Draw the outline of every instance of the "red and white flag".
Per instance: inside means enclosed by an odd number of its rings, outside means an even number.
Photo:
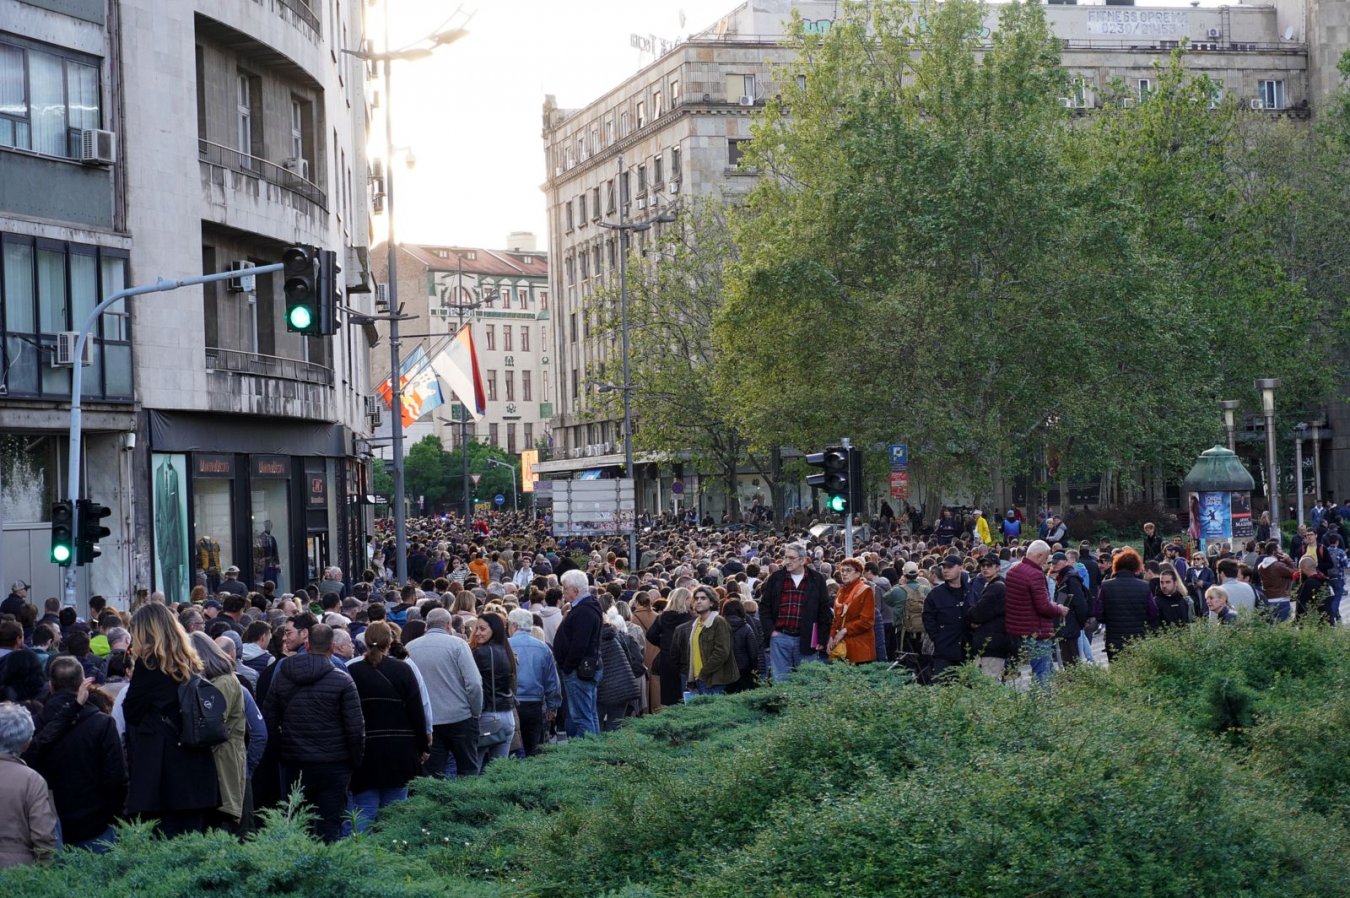
[[[485,414],[486,396],[475,350],[470,325],[465,324],[456,334],[443,351],[432,359],[431,364],[433,370],[464,406],[475,422]]]

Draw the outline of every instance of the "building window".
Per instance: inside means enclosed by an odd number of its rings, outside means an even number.
[[[523,429],[524,445],[527,450],[534,448],[533,433],[533,423],[523,423]]]
[[[570,233],[574,230],[574,210],[571,202],[565,203],[565,230]]]
[[[728,167],[732,169],[739,168],[744,153],[749,143],[749,139],[728,139]]]
[[[504,286],[499,288],[499,296],[504,308],[508,308],[510,303],[511,289],[509,286]]]
[[[682,177],[681,160],[681,147],[677,145],[670,148],[670,180],[676,183],[680,182]]]
[[[680,96],[681,84],[678,79],[672,79],[669,83],[670,104],[672,109],[678,106],[680,102]]]
[[[549,303],[549,294],[547,290],[541,290],[539,293],[539,301],[541,310],[547,310]]]
[[[571,372],[572,378],[572,385],[571,396],[575,400],[579,398],[580,390],[580,380],[578,374],[578,369],[573,368]]]
[[[495,330],[495,326],[490,324],[485,325],[485,337],[487,350],[492,351],[496,349]]]
[[[569,314],[569,326],[570,342],[574,343],[577,342],[578,335],[577,330],[577,314],[573,312]]]
[[[630,127],[629,114],[627,110],[625,110],[620,113],[620,136],[625,137],[630,133]]]
[[[1074,80],[1073,87],[1073,101],[1076,108],[1086,108],[1093,105],[1093,86],[1086,77],[1079,77]]]
[[[653,183],[658,189],[664,182],[663,174],[664,164],[664,160],[662,154],[658,153],[653,159]]]
[[[1258,84],[1258,97],[1261,102],[1261,108],[1275,110],[1284,109],[1286,105],[1285,84],[1283,80],[1260,80]]]
[[[1146,78],[1142,78],[1137,80],[1137,97],[1140,102],[1147,100],[1151,92],[1151,80]]]
[[[584,162],[588,158],[586,145],[584,136],[578,136],[576,143],[576,155],[579,162]]]
[[[606,214],[613,214],[616,208],[615,195],[615,182],[611,178],[606,184],[606,192],[607,196],[606,209]]]
[[[639,165],[637,168],[637,191],[639,198],[645,197],[647,190],[647,169],[645,165]]]
[[[640,100],[636,105],[636,116],[637,128],[640,129],[644,127],[646,123],[646,107],[645,102]]]
[[[521,352],[530,352],[530,329],[528,325],[520,325],[520,334]]]
[[[532,372],[527,369],[521,371],[522,379],[522,401],[527,402],[532,401]]]
[[[584,281],[589,278],[589,273],[588,256],[586,251],[583,247],[578,253],[579,277]]]
[[[613,238],[606,242],[608,264],[611,270],[617,265],[616,249],[616,242]]]
[[[496,401],[497,397],[497,373],[495,369],[490,369],[486,371],[487,377],[487,401]]]
[[[496,422],[489,424],[489,441],[491,446],[495,447],[499,447],[499,426]]]
[[[605,144],[609,145],[613,143],[615,139],[615,130],[614,119],[611,117],[606,119],[604,124]]]
[[[81,328],[89,313],[104,297],[126,286],[128,261],[125,254],[91,245],[35,240],[31,237],[3,234],[0,252],[0,312],[0,385],[9,396],[42,396],[70,398],[71,369],[50,367],[51,354],[55,348],[55,333]],[[130,325],[123,302],[115,304],[100,318],[93,331],[92,364],[83,370],[83,389],[87,398],[130,399],[132,395],[132,365]]]
[[[602,264],[602,251],[600,245],[598,244],[593,247],[593,267],[595,275],[598,277],[602,274],[603,269]]]
[[[80,156],[80,131],[101,127],[101,95],[99,85],[99,68],[96,64],[23,46],[0,43],[0,146],[19,148],[50,156],[76,158]]]
[[[507,451],[512,454],[516,454],[518,452],[516,427],[515,423],[509,422],[506,424],[507,432]]]
[[[598,221],[601,219],[600,187],[598,186],[591,190],[591,210],[593,220]]]
[[[507,324],[503,324],[503,352],[512,352],[513,350],[512,327]]]
[[[663,114],[662,101],[662,93],[659,89],[653,91],[652,102],[652,113],[653,119],[659,118]]]
[[[519,287],[517,293],[517,298],[519,306],[523,309],[528,306],[529,292],[527,287]]]
[[[575,282],[575,263],[573,257],[570,255],[565,258],[564,264],[565,284],[571,287]]]
[[[577,226],[584,229],[588,223],[586,200],[586,193],[582,192],[576,199],[577,207]]]
[[[727,76],[727,102],[745,105],[752,103],[756,100],[756,76],[752,74],[732,74]]]
[[[252,80],[251,76],[241,72],[237,76],[237,148],[240,153],[251,155],[253,144],[253,106],[254,98]]]
[[[305,118],[304,103],[298,99],[292,98],[291,105],[291,133],[290,137],[291,147],[291,156],[298,159],[305,158],[304,135],[304,124]]]
[[[504,371],[505,400],[508,402],[515,402],[515,395],[514,372],[510,370]]]
[[[1209,109],[1216,109],[1222,104],[1224,97],[1224,86],[1222,81],[1211,79],[1210,97],[1208,105]]]

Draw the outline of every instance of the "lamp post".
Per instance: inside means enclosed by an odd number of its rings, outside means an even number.
[[[1275,378],[1261,378],[1254,381],[1255,388],[1261,393],[1263,414],[1265,422],[1267,453],[1267,494],[1272,530],[1275,539],[1283,542],[1279,524],[1280,520],[1279,499],[1276,472],[1275,409],[1274,392],[1280,382]]]
[[[1295,426],[1296,509],[1297,523],[1303,523],[1305,519],[1303,465],[1303,455],[1302,450],[1303,442],[1308,425],[1304,422],[1298,422]]]
[[[1321,429],[1326,423],[1325,418],[1320,418],[1310,424],[1312,432],[1312,445],[1311,450],[1313,459],[1314,477],[1314,502],[1320,502],[1324,497],[1322,490],[1322,482],[1320,460],[1320,445]]]
[[[1222,411],[1227,438],[1227,445],[1230,451],[1236,452],[1235,441],[1235,412],[1240,406],[1240,400],[1222,400],[1219,404]]]
[[[396,578],[401,585],[407,582],[407,546],[404,469],[399,321],[402,317],[398,297],[397,250],[394,213],[394,173],[392,159],[395,150],[392,132],[392,100],[391,63],[396,60],[413,60],[428,57],[434,47],[452,43],[468,34],[462,27],[438,33],[427,39],[433,46],[390,51],[388,45],[389,23],[389,5],[386,1],[384,8],[385,53],[373,53],[344,49],[343,53],[370,62],[382,62],[385,87],[385,113],[384,118],[386,154],[384,189],[387,219],[387,295],[391,313],[389,318],[391,413],[394,493]]]
[[[511,465],[487,455],[486,460],[488,464],[506,468],[509,472],[511,476],[512,488],[512,498],[513,512],[518,513],[518,494],[515,468]]]
[[[463,297],[466,292],[463,286],[463,253],[457,252],[458,269],[455,302],[451,304],[446,302],[446,294],[449,288],[443,288],[441,294],[442,305],[455,308],[458,324],[457,331],[463,328],[467,315],[480,308],[491,305],[496,299],[495,295],[481,296],[471,302],[464,302]],[[469,487],[468,428],[469,417],[466,406],[461,400],[459,417],[460,431],[460,445],[462,460],[463,519],[466,527],[472,521],[472,503]]]
[[[663,213],[649,219],[633,222],[625,222],[625,211],[628,198],[626,187],[624,161],[621,155],[618,160],[619,202],[619,222],[615,224],[600,222],[600,227],[618,231],[620,239],[619,254],[620,276],[621,342],[623,381],[622,386],[624,451],[627,476],[633,480],[635,502],[636,498],[636,479],[634,467],[631,408],[631,395],[633,390],[630,371],[630,338],[628,322],[628,300],[626,278],[629,232],[648,230],[658,223],[670,223],[676,220],[673,213]],[[637,571],[638,557],[636,519],[628,535],[629,557],[629,574]]]

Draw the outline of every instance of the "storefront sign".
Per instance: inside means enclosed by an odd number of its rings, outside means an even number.
[[[234,478],[234,459],[233,455],[217,454],[206,454],[198,453],[193,455],[193,469],[195,477],[206,478]]]
[[[283,456],[254,456],[251,460],[251,473],[254,478],[270,478],[285,479],[290,477],[290,459]]]
[[[307,508],[326,508],[328,503],[327,486],[327,479],[325,473],[309,473],[307,477]]]
[[[1087,26],[1088,34],[1128,36],[1138,35],[1147,36],[1183,36],[1188,34],[1188,12],[1156,9],[1106,7],[1088,11]]]

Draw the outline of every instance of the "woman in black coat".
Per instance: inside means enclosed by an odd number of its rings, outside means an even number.
[[[162,604],[145,604],[134,614],[130,626],[135,665],[122,708],[127,727],[126,733],[129,774],[127,814],[155,820],[159,831],[166,836],[206,829],[206,813],[220,804],[217,774],[211,748],[193,749],[179,747],[179,710],[178,687],[202,669],[202,663],[178,619]]]
[[[1157,604],[1148,584],[1142,577],[1143,561],[1134,549],[1126,548],[1117,554],[1113,562],[1113,576],[1103,582],[1093,608],[1093,615],[1105,629],[1105,646],[1109,660],[1114,660],[1127,640],[1143,636],[1158,623],[1159,617]]]
[[[737,599],[730,599],[723,605],[721,613],[731,629],[731,640],[733,653],[740,671],[740,679],[726,687],[726,693],[732,694],[754,688],[757,684],[756,677],[760,654],[760,642],[756,629],[747,618],[742,602]]]
[[[677,705],[683,703],[683,683],[679,673],[678,660],[672,650],[672,642],[676,631],[681,625],[692,621],[695,617],[687,610],[692,595],[687,588],[680,587],[671,591],[666,610],[661,613],[646,633],[647,641],[662,649],[653,664],[660,678],[660,699],[662,705]]]
[[[387,656],[393,641],[392,627],[384,621],[375,621],[363,633],[367,650],[363,658],[354,661],[346,668],[357,686],[365,725],[365,748],[361,765],[354,771],[350,783],[350,809],[355,812],[355,830],[363,834],[378,818],[379,809],[407,797],[409,781],[419,775],[430,748],[430,724],[426,716],[416,676],[409,663]]]

